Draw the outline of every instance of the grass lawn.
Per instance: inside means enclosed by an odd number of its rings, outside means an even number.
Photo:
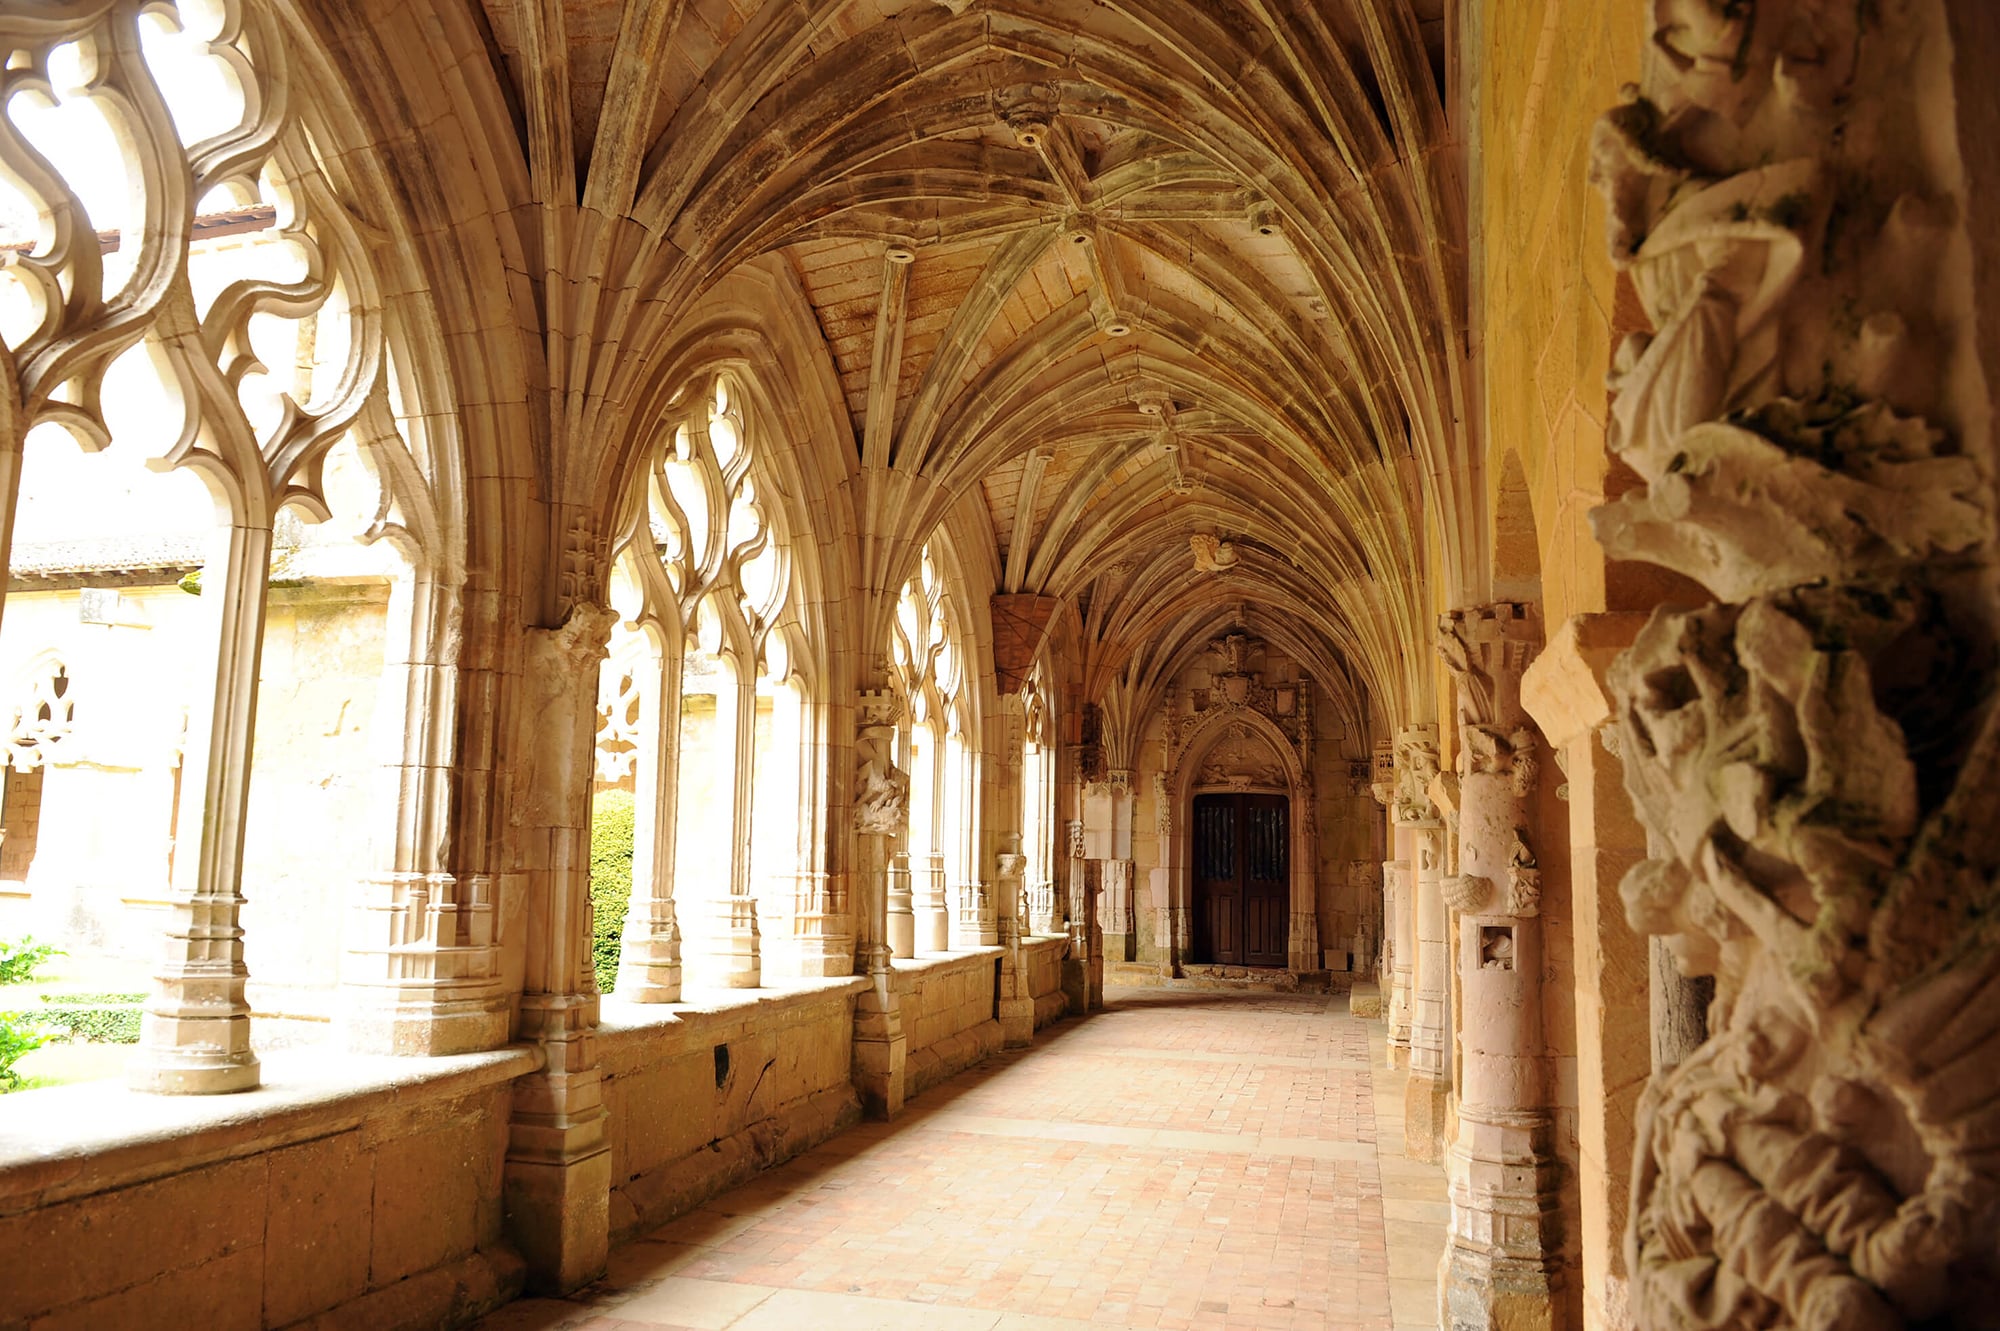
[[[127,1060],[137,1049],[136,1045],[116,1044],[56,1044],[52,1043],[30,1052],[15,1063],[14,1069],[23,1079],[19,1091],[79,1082],[121,1077]]]
[[[0,1011],[34,1012],[43,993],[112,992],[142,992],[150,988],[146,962],[89,955],[49,957],[36,971],[31,982],[0,987]],[[137,1047],[129,1044],[49,1043],[19,1058],[13,1069],[22,1079],[17,1091],[88,1081],[122,1077],[126,1061]]]

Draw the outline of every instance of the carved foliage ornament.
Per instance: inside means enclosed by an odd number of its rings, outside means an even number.
[[[1959,308],[1939,301],[1941,261],[1964,248],[1950,153],[1923,155],[1913,145],[1954,143],[1951,97],[1930,97],[1922,57],[1947,45],[1942,5],[1761,0],[1661,0],[1653,6],[1653,55],[1641,93],[1600,122],[1592,172],[1609,200],[1612,250],[1654,325],[1619,351],[1611,444],[1646,484],[1592,516],[1610,552],[1675,568],[1723,600],[1700,610],[1661,609],[1609,675],[1629,793],[1661,854],[1634,867],[1621,887],[1634,926],[1665,937],[1687,971],[1717,977],[1708,1043],[1650,1084],[1643,1101],[1628,1247],[1638,1322],[1683,1331],[1988,1325],[2000,1266],[1991,1237],[2000,1194],[2000,1060],[1974,1053],[2000,1043],[2000,948],[1993,937],[2000,845],[1991,828],[2000,749],[1991,703],[1990,629],[1955,609],[1957,570],[1991,564],[1981,440],[1961,435],[1965,400],[1934,368],[1969,355]]]

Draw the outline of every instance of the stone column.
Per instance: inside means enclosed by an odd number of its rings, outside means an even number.
[[[996,1015],[1001,1025],[1004,1047],[1023,1047],[1032,1043],[1034,1031],[1034,1005],[1021,946],[1020,926],[1022,889],[1027,860],[1021,853],[1003,852],[997,858],[996,881],[997,885],[996,922],[999,943],[1006,951],[1000,971]]]
[[[1136,918],[1134,906],[1134,866],[1131,860],[1111,859],[1103,862],[1102,879],[1104,890],[1100,900],[1099,921],[1106,957],[1110,961],[1130,961],[1136,958]]]
[[[1606,678],[1610,664],[1646,622],[1643,613],[1609,613],[1575,617],[1556,630],[1522,678],[1522,700],[1558,757],[1565,779],[1569,824],[1577,1031],[1579,1247],[1585,1326],[1593,1331],[1629,1331],[1634,1325],[1623,1235],[1630,1202],[1637,1119],[1648,1063],[1649,1012],[1647,943],[1627,925],[1617,886],[1628,869],[1645,855],[1646,837],[1624,793],[1624,767],[1603,743],[1614,710]]]
[[[999,943],[999,913],[994,885],[983,882],[967,882],[959,887],[956,894],[959,905],[957,935],[954,941],[954,948],[965,950],[994,946]]]
[[[1318,918],[1318,838],[1314,791],[1309,768],[1304,788],[1291,799],[1289,911],[1287,938],[1287,968],[1295,973],[1324,970]]]
[[[729,988],[755,988],[761,985],[761,943],[756,897],[750,892],[750,822],[754,783],[755,717],[755,671],[732,653],[724,658],[733,668],[729,684],[717,690],[717,732],[733,745],[729,854],[724,891],[708,902],[712,920],[708,954],[714,964],[715,982]]]
[[[1440,649],[1459,683],[1460,871],[1446,887],[1447,901],[1459,912],[1464,1082],[1459,1107],[1459,1133],[1447,1161],[1452,1220],[1444,1266],[1442,1325],[1457,1330],[1560,1328],[1558,1184],[1542,1022],[1540,883],[1529,798],[1536,784],[1540,736],[1519,703],[1521,676],[1540,644],[1540,628],[1529,606],[1501,603],[1448,613],[1440,619]]]
[[[1437,726],[1425,722],[1400,731],[1395,742],[1395,785],[1390,804],[1396,856],[1391,866],[1385,866],[1385,877],[1393,869],[1394,899],[1394,941],[1390,999],[1389,1066],[1409,1067],[1416,994],[1417,933],[1416,929],[1419,850],[1419,829],[1437,822],[1428,794],[1429,782],[1439,769]]]
[[[1384,862],[1384,905],[1386,929],[1383,963],[1388,978],[1386,1062],[1390,1069],[1407,1068],[1409,1060],[1412,961],[1414,950],[1414,885],[1411,858],[1396,858]],[[1392,822],[1391,831],[1392,843],[1398,851],[1406,851],[1414,841],[1414,833]]]
[[[454,756],[487,751],[476,734],[460,738],[459,725],[475,730],[491,724],[465,715],[490,700],[491,672],[451,658],[460,641],[463,609],[457,587],[446,587],[427,569],[407,569],[394,578],[387,617],[393,642],[377,694],[377,718],[403,715],[403,722],[378,727],[389,749],[381,754],[370,818],[378,835],[386,834],[386,865],[364,881],[352,913],[340,980],[345,1043],[356,1052],[432,1055],[496,1048],[509,1039],[512,1001],[500,972],[492,875],[452,869],[484,862],[483,839],[456,823]]]
[[[1063,987],[1074,1013],[1082,1013],[1102,1006],[1102,938],[1095,907],[1096,895],[1101,889],[1101,862],[1085,858],[1084,831],[1081,820],[1067,824],[1068,860],[1065,884],[1069,941],[1068,953],[1063,963]]]
[[[886,937],[893,956],[897,958],[912,958],[915,954],[916,924],[913,907],[912,881],[909,851],[896,851],[891,855],[887,881],[887,914]]]
[[[1446,830],[1442,820],[1433,818],[1414,825],[1416,846],[1414,909],[1415,956],[1413,965],[1409,1076],[1406,1082],[1405,1152],[1411,1158],[1433,1163],[1442,1157],[1451,1075],[1446,1042],[1450,993],[1450,953],[1443,888]]]
[[[640,728],[647,741],[639,746],[635,778],[635,834],[632,878],[633,890],[623,931],[615,993],[620,999],[644,1003],[678,1002],[683,983],[682,940],[674,897],[674,876],[682,670],[678,659],[662,651],[656,670],[648,675],[640,689]]]
[[[187,784],[178,826],[171,922],[146,1006],[140,1046],[128,1065],[128,1081],[135,1089],[170,1094],[208,1094],[254,1089],[260,1081],[259,1061],[251,1046],[241,922],[243,845],[271,540],[269,527],[235,524],[219,527],[211,537],[202,609],[206,632],[218,649],[213,691],[192,699],[183,767]]]
[[[512,819],[523,853],[537,930],[527,937],[519,1036],[540,1045],[546,1061],[541,1071],[516,1082],[503,1178],[508,1235],[527,1262],[529,1287],[540,1292],[568,1292],[601,1274],[608,1254],[611,1164],[595,1038],[600,1003],[592,965],[589,893],[589,814],[599,670],[615,611],[580,600],[557,629],[529,629],[514,733],[522,767]]]
[[[888,1119],[900,1113],[905,1100],[907,1043],[891,973],[887,910],[889,869],[895,841],[908,824],[909,777],[894,762],[900,701],[893,692],[864,692],[859,700],[860,726],[855,751],[854,820],[857,942],[862,968],[871,986],[856,999],[852,1071],[864,1110],[872,1117]]]
[[[947,903],[945,856],[940,852],[933,851],[911,856],[916,934],[915,945],[920,952],[945,953],[950,948],[950,913]]]

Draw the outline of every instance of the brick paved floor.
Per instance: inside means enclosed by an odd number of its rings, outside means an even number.
[[[481,1331],[609,1331],[699,1328],[722,1331],[1079,1331],[1086,1325],[1185,1331],[1394,1331],[1436,1327],[1435,1281],[1447,1210],[1441,1171],[1402,1157],[1402,1074],[1383,1070],[1383,1024],[1349,1017],[1344,996],[1225,994],[1112,988],[1106,1011],[1043,1031],[1032,1049],[1001,1055],[922,1096],[896,1123],[863,1125],[615,1252],[607,1279],[565,1300],[525,1299],[480,1322]]]

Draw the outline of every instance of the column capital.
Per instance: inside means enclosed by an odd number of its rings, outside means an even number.
[[[1445,612],[1438,620],[1438,651],[1458,683],[1460,725],[1509,727],[1519,722],[1521,677],[1541,648],[1541,623],[1533,605],[1513,602],[1499,602]]]

